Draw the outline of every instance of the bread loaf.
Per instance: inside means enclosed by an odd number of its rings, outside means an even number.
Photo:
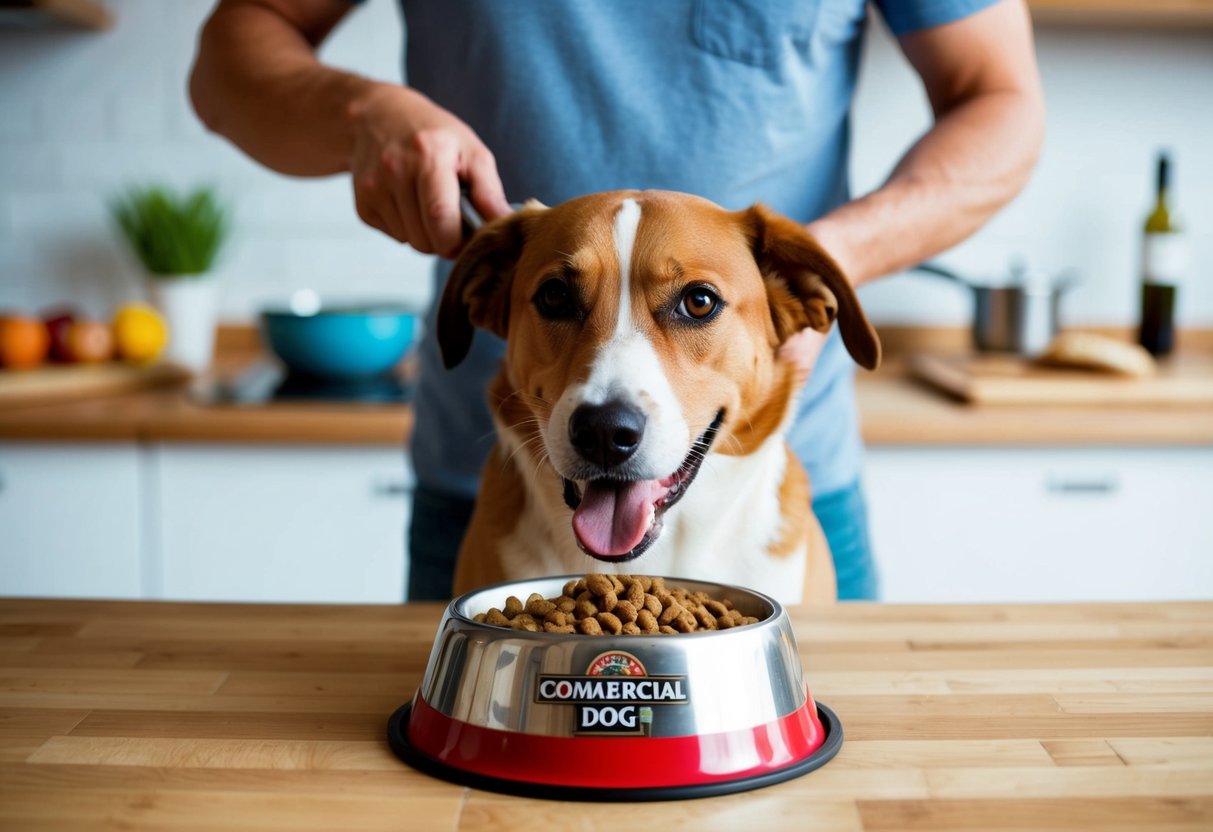
[[[1151,376],[1156,370],[1156,364],[1152,356],[1139,345],[1092,333],[1082,332],[1066,332],[1055,337],[1038,360],[1041,364],[1099,371],[1134,377]]]

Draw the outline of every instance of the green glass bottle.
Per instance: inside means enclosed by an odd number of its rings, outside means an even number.
[[[1187,268],[1186,239],[1173,218],[1169,202],[1169,191],[1171,167],[1168,155],[1160,152],[1157,162],[1156,206],[1146,219],[1142,249],[1141,290],[1141,309],[1139,333],[1139,343],[1154,356],[1166,356],[1173,350],[1175,343],[1175,310],[1179,287]]]

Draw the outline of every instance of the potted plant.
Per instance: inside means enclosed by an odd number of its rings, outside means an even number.
[[[171,334],[165,358],[196,372],[206,370],[212,359],[217,310],[217,284],[210,273],[230,228],[228,210],[219,203],[213,189],[205,187],[180,195],[162,186],[133,187],[110,203],[111,213],[131,248],[145,269],[150,300],[166,319]]]

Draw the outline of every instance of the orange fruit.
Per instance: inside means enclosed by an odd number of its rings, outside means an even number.
[[[84,320],[73,323],[67,333],[66,344],[70,360],[81,363],[97,363],[107,361],[113,357],[113,339],[110,328],[106,324],[95,321]]]
[[[120,357],[128,361],[138,363],[150,363],[158,357],[167,345],[168,337],[167,327],[161,316],[148,304],[133,302],[122,305],[116,313],[112,325],[116,349]]]
[[[38,367],[46,360],[50,345],[49,334],[41,321],[21,316],[7,316],[0,319],[0,365],[12,369],[28,369]]]

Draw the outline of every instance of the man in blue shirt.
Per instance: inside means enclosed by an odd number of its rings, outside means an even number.
[[[359,216],[367,223],[420,251],[452,258],[460,249],[459,182],[470,185],[472,200],[488,219],[510,212],[506,197],[556,203],[585,193],[626,188],[658,188],[696,193],[734,210],[759,201],[805,223],[856,286],[915,264],[967,237],[1021,188],[1034,164],[1043,131],[1043,106],[1024,0],[879,0],[875,3],[923,82],[935,115],[934,126],[908,150],[882,188],[852,201],[847,181],[850,116],[866,13],[865,0],[516,0],[401,0],[406,28],[406,86],[371,81],[319,64],[313,50],[351,8],[347,0],[221,0],[203,32],[190,90],[205,124],[272,169],[300,176],[351,172]],[[410,538],[410,598],[448,598],[455,554],[472,509],[480,468],[494,441],[484,391],[503,353],[501,341],[479,332],[471,356],[452,372],[443,371],[431,327],[421,347],[413,457],[418,479]],[[784,349],[808,380],[788,439],[808,469],[818,516],[834,554],[841,598],[875,598],[877,587],[860,484],[861,449],[851,364],[837,337],[806,331]],[[439,290],[451,266],[447,259],[435,271]]]

